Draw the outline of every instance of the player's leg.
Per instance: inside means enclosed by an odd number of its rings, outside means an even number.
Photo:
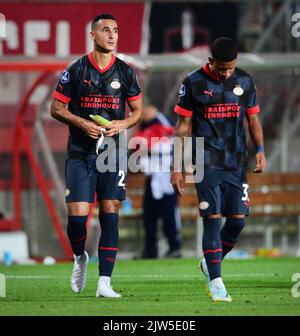
[[[233,249],[238,240],[238,238],[241,232],[245,225],[245,216],[243,215],[229,215],[231,216],[227,216],[226,221],[221,231],[222,249],[222,259]]]
[[[181,228],[181,224],[178,206],[178,195],[174,193],[169,195],[168,194],[164,195],[160,202],[161,214],[162,212],[163,230],[165,235],[168,241],[169,249],[166,254],[166,257],[177,258],[181,257],[181,251],[180,253],[181,243],[181,233],[180,235]]]
[[[68,236],[73,252],[75,256],[79,256],[84,253],[86,237],[87,233],[86,227],[86,223],[90,208],[90,204],[86,202],[68,202],[67,205],[68,217],[67,232]]]
[[[207,268],[209,275],[210,283],[210,287],[213,280],[221,277],[221,271],[222,249],[222,245],[220,236],[221,224],[221,214],[216,214],[203,217],[203,232],[202,245],[203,253],[205,260],[205,264],[203,260],[202,268]]]
[[[226,222],[221,231],[222,249],[223,249],[222,258],[226,257],[226,254],[230,252],[235,245],[238,240],[238,238],[245,225],[245,216],[248,216],[249,211],[248,202],[248,189],[247,178],[245,170],[241,169],[241,170],[230,173],[228,173],[224,185],[224,197],[223,214],[227,217]]]
[[[204,227],[203,238],[203,252],[205,259],[201,261],[201,268],[205,276],[207,277],[207,272],[205,275],[205,270],[207,270],[209,277],[209,294],[214,302],[222,301],[226,302],[230,302],[232,301],[231,297],[228,293],[223,281],[221,274],[222,252],[222,245],[220,233],[222,222],[221,214],[215,214],[203,218]]]
[[[204,173],[204,177],[202,181],[196,184],[196,188],[199,204],[200,215],[203,219],[203,227],[202,248],[204,257],[200,263],[200,267],[204,275],[208,285],[209,292],[211,292],[210,280],[220,276],[221,268],[221,264],[213,261],[218,260],[221,253],[220,231],[221,225],[221,201],[220,178],[213,169],[206,169]]]
[[[111,283],[111,278],[116,259],[118,248],[119,233],[118,226],[119,215],[118,214],[122,199],[125,200],[126,196],[126,170],[117,170],[116,172],[110,171],[102,173],[98,173],[97,190],[97,197],[100,205],[99,218],[101,229],[98,251],[99,263],[99,276],[98,287],[96,293],[96,297],[105,297],[116,298],[121,297],[121,295],[112,290]]]
[[[221,185],[223,176],[221,171],[210,169],[206,169],[203,181],[196,184],[196,187],[199,203],[200,214],[203,218],[203,233],[202,246],[204,258],[200,261],[200,266],[207,281],[210,296],[212,297],[213,301],[226,301],[230,302],[231,298],[227,292],[221,276],[222,246],[220,233],[222,224],[221,211],[222,194]]]
[[[71,279],[71,287],[74,292],[79,293],[85,288],[86,282],[86,274],[89,257],[85,249],[85,244],[87,232],[86,229],[86,223],[90,207],[90,203],[93,201],[93,197],[95,190],[93,190],[93,176],[90,171],[89,167],[88,160],[76,159],[71,159],[69,158],[66,163],[66,199],[68,214],[68,219],[67,232],[74,255],[74,264]]]
[[[89,257],[85,249],[85,244],[87,233],[86,227],[86,223],[89,211],[90,204],[86,202],[72,202],[67,204],[68,214],[68,219],[67,232],[69,239],[74,255],[74,264],[71,279],[71,286],[72,290],[76,293],[80,293],[85,287],[86,283],[86,274]]]
[[[209,294],[214,302],[221,301],[231,302],[231,298],[227,291],[222,279],[221,273],[222,251],[222,244],[220,235],[221,225],[222,223],[221,214],[214,214],[203,218],[204,229],[203,232],[203,253],[205,258],[201,262],[201,268],[206,278],[209,282],[208,286],[209,290]],[[207,272],[209,275],[209,279],[207,279]]]
[[[121,297],[121,295],[113,291],[111,284],[111,278],[116,259],[118,248],[119,235],[118,226],[118,214],[120,206],[120,200],[100,200],[100,209],[99,218],[101,229],[101,233],[98,250],[99,264],[99,276],[98,287],[97,291],[96,296],[110,297],[114,298]]]

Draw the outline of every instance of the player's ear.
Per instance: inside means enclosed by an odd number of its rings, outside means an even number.
[[[95,38],[95,34],[94,31],[91,31],[90,33],[90,37],[94,42]]]
[[[211,65],[214,63],[214,59],[212,57],[208,57],[208,60]]]

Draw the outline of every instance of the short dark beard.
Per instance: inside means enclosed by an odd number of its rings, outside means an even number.
[[[95,47],[96,51],[97,51],[101,53],[109,53],[112,51],[110,50],[109,50],[100,46],[97,44],[95,44]]]

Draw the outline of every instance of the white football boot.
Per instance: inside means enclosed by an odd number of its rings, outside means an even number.
[[[71,279],[71,286],[72,290],[76,293],[79,293],[84,290],[86,283],[86,277],[87,267],[89,259],[89,257],[86,251],[82,254],[83,255],[77,256],[74,255],[74,264]]]
[[[121,294],[115,292],[111,286],[110,281],[110,277],[106,276],[100,276],[99,278],[97,291],[96,292],[96,297],[117,298],[118,298],[122,297]]]
[[[222,278],[217,278],[211,281],[211,298],[213,302],[232,302],[232,298],[231,297],[228,293],[222,280]]]

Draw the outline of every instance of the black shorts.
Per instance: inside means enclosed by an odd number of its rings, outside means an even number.
[[[249,216],[249,205],[247,175],[245,168],[233,171],[226,171],[210,168],[205,168],[203,181],[195,184],[199,203],[200,215],[202,216],[206,216],[214,214],[221,214],[225,216],[239,214]]]
[[[93,203],[95,199],[95,192],[97,196],[97,201],[104,200],[124,200],[126,197],[127,168],[119,169],[124,166],[124,157],[122,166],[119,163],[121,159],[117,157],[116,167],[115,171],[110,171],[100,172],[97,168],[97,156],[93,154],[84,156],[80,154],[69,153],[68,157],[66,161],[65,171],[66,191],[65,189],[66,202],[86,202]]]

